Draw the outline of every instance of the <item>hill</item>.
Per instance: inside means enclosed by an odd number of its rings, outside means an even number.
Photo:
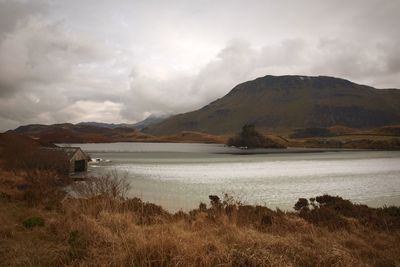
[[[217,136],[199,132],[183,131],[172,135],[160,136],[154,136],[143,133],[132,127],[119,127],[111,128],[106,125],[95,123],[82,123],[76,124],[65,123],[61,124],[46,125],[34,124],[21,126],[4,134],[5,135],[10,135],[25,136],[29,139],[34,138],[36,142],[45,144],[58,143],[90,143],[113,142],[167,142],[190,143],[223,143],[226,141],[226,137],[222,136]]]
[[[66,157],[65,153],[60,150],[53,149],[55,145],[39,140],[35,140],[30,137],[10,132],[8,133],[0,133],[0,169],[10,171],[24,171],[28,173],[46,170],[46,171],[50,170],[59,174],[64,174],[68,173],[69,162],[69,158]]]
[[[64,123],[62,124],[47,125],[35,124],[21,126],[9,132],[12,132],[25,135],[36,139],[51,143],[70,143],[101,142],[116,142],[146,140],[152,136],[141,133],[135,129],[130,127],[119,127],[111,128],[88,124],[76,124]]]
[[[272,129],[315,128],[329,127],[339,125],[351,128],[365,128],[380,127],[385,125],[400,124],[400,90],[394,89],[377,89],[369,86],[361,85],[342,79],[324,76],[311,77],[307,76],[267,76],[237,85],[228,94],[198,110],[173,116],[159,123],[143,129],[145,133],[156,135],[165,135],[174,134],[181,131],[197,131],[215,134],[237,133],[244,124],[254,124],[257,128]]]
[[[190,143],[207,143],[209,144],[214,143],[221,144],[226,142],[226,137],[224,136],[217,136],[199,132],[183,131],[182,132],[175,134],[167,136],[153,137],[155,138],[148,140],[151,142],[157,142]]]

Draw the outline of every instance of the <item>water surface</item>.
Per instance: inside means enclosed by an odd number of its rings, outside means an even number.
[[[161,205],[171,211],[188,210],[198,206],[200,202],[208,203],[208,195],[228,193],[243,202],[251,204],[264,204],[272,208],[291,209],[299,197],[312,197],[323,194],[339,195],[355,202],[372,206],[393,205],[400,205],[400,152],[378,151],[328,151],[292,149],[286,150],[242,150],[226,147],[222,145],[158,143],[108,143],[104,144],[76,144],[93,157],[112,161],[108,162],[103,161],[90,165],[89,172],[96,175],[108,173],[113,170],[126,174],[132,186],[130,194]],[[262,154],[251,154],[259,151]],[[243,152],[251,153],[243,156]]]

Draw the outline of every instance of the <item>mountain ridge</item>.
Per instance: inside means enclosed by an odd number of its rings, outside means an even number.
[[[170,115],[164,114],[166,115],[157,115],[151,114],[143,120],[135,123],[108,123],[92,121],[82,122],[77,123],[74,125],[81,126],[93,126],[103,128],[107,128],[112,129],[124,127],[130,128],[134,128],[138,130],[140,130],[144,128],[153,124],[158,123],[172,115]]]
[[[150,134],[157,135],[171,134],[181,131],[199,131],[214,134],[223,134],[237,132],[244,124],[255,124],[258,128],[271,129],[287,129],[311,127],[328,127],[336,125],[342,125],[348,127],[360,128],[377,127],[400,123],[400,89],[377,89],[373,87],[354,83],[348,80],[329,76],[311,76],[291,75],[277,76],[267,75],[237,85],[224,96],[197,110],[173,116],[157,124],[147,127],[143,131]]]

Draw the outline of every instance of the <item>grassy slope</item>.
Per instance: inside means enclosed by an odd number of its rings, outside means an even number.
[[[43,196],[39,194],[36,204],[25,201],[22,195],[1,193],[0,204],[0,262],[6,266],[217,266],[393,266],[400,264],[400,233],[398,228],[382,228],[366,224],[367,216],[359,219],[334,215],[325,216],[328,220],[309,222],[295,213],[284,213],[270,210],[264,207],[245,206],[238,204],[214,206],[207,209],[195,210],[188,214],[183,213],[171,214],[154,205],[141,202],[137,199],[126,200],[110,197],[81,200],[71,199],[60,202],[54,206],[50,207],[40,201]],[[23,221],[32,216],[39,216],[45,220],[45,226],[28,229],[22,226]],[[8,181],[9,173],[1,172],[0,177],[0,192],[12,185],[14,180]],[[345,227],[337,221],[345,222]]]
[[[331,133],[331,136],[320,137],[316,136],[305,138],[290,138],[291,134],[290,132],[285,132],[285,138],[288,142],[289,146],[308,147],[322,148],[320,147],[330,148],[364,149],[400,150],[400,126],[396,125],[391,126],[386,126],[378,128],[366,129],[362,130],[338,126],[331,127],[326,129]]]
[[[20,127],[15,130],[8,133],[9,135],[16,133],[31,137],[44,142],[53,143],[89,143],[112,142],[176,142],[181,143],[185,142],[204,143],[224,143],[228,137],[224,136],[218,136],[205,133],[189,131],[184,131],[176,134],[163,136],[154,136],[142,133],[135,129],[130,127],[106,128],[87,125],[75,125],[66,123],[68,124],[42,125],[28,125]]]

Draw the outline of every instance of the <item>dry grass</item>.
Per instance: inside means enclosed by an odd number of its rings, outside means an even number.
[[[226,137],[222,136],[209,134],[200,132],[188,131],[184,131],[173,135],[165,136],[154,136],[153,138],[149,139],[148,140],[148,141],[153,142],[166,142],[187,143],[203,143],[214,144],[212,143],[220,144],[224,144],[226,141]]]
[[[329,205],[344,205],[350,209],[327,215],[322,225],[316,216],[309,215],[315,208],[303,209],[304,205],[299,208],[299,212],[286,213],[281,211],[276,211],[260,206],[246,206],[236,202],[227,196],[220,200],[214,195],[208,208],[203,204],[197,209],[187,213],[170,214],[157,205],[142,202],[139,198],[127,199],[122,196],[124,184],[116,191],[114,185],[121,185],[120,177],[115,180],[111,175],[106,182],[91,180],[89,193],[82,198],[69,198],[58,201],[59,205],[46,206],[47,200],[30,203],[11,194],[0,199],[0,265],[5,266],[398,266],[400,262],[400,233],[396,223],[393,227],[382,228],[377,224],[367,224],[371,214],[377,212],[375,208],[352,215],[349,211],[356,211],[357,207],[340,202],[324,198],[324,209],[329,209]],[[25,228],[22,222],[31,216],[43,218],[46,223],[41,227]],[[396,222],[400,221],[397,208],[382,215],[382,219],[390,218]],[[346,227],[329,227],[336,217],[346,222]],[[114,190],[106,190],[102,187],[92,187],[96,183],[105,184]],[[50,183],[48,187],[57,188],[54,184]],[[97,193],[93,188],[101,188]],[[6,187],[3,182],[1,189]]]
[[[48,171],[50,170],[62,174],[68,174],[69,170],[69,159],[67,159],[65,154],[61,151],[57,151],[51,148],[55,147],[54,145],[47,143],[40,142],[29,137],[12,133],[0,133],[0,167],[5,170],[11,171],[24,172]]]

